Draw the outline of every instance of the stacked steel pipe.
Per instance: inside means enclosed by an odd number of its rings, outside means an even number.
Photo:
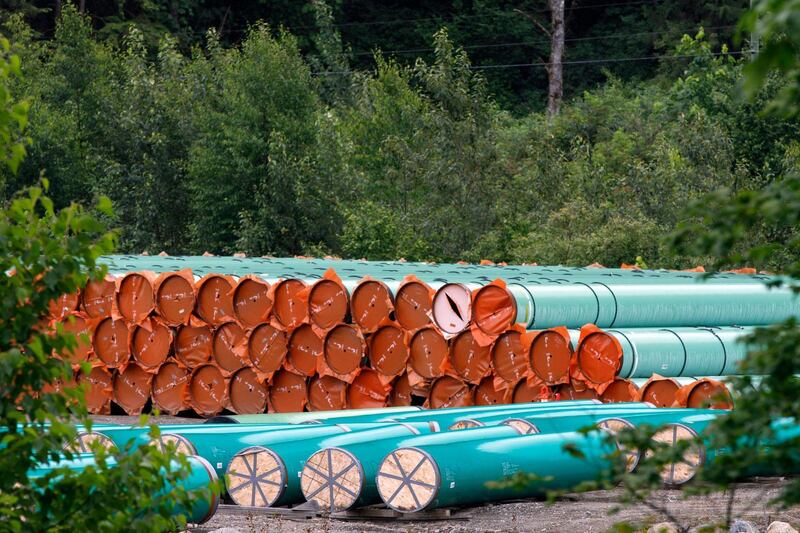
[[[181,453],[203,459],[208,475],[224,478],[228,500],[239,505],[258,507],[293,506],[307,500],[328,513],[381,503],[400,512],[417,512],[439,507],[458,506],[535,496],[553,489],[568,489],[607,474],[615,460],[629,473],[637,469],[642,451],[614,443],[614,435],[622,429],[645,425],[660,429],[651,438],[669,446],[702,433],[723,411],[709,409],[657,408],[648,403],[603,404],[595,400],[432,409],[410,407],[281,414],[220,416],[204,424],[161,425],[160,435],[151,440],[145,428],[95,427],[92,433],[79,433],[78,447],[95,440],[121,448],[144,445],[173,446]],[[683,449],[682,460],[662,468],[661,476],[665,484],[673,486],[689,482],[704,464],[727,450],[707,449],[702,439]],[[775,441],[797,437],[799,426],[790,419],[775,422]],[[536,476],[523,490],[501,483],[516,472]],[[786,474],[769,465],[760,465],[744,475]],[[199,501],[197,516],[207,517],[208,503]]]
[[[75,378],[88,384],[87,402],[92,413],[108,412],[112,401],[129,414],[137,414],[149,405],[169,414],[189,409],[205,417],[227,410],[239,414],[426,404],[433,408],[561,399],[598,398],[604,401],[646,400],[661,405],[699,406],[725,388],[717,380],[689,378],[733,374],[744,352],[736,340],[749,332],[744,326],[767,324],[800,314],[800,307],[789,290],[765,288],[764,282],[773,279],[763,275],[720,273],[702,280],[700,273],[619,269],[485,265],[437,265],[421,263],[255,258],[116,256],[105,258],[111,274],[104,280],[89,283],[79,295],[66,295],[51,305],[52,317],[70,331],[91,337],[68,356],[72,362],[91,361],[92,370]]]

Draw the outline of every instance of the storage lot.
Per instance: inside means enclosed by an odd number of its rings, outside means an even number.
[[[199,533],[213,531],[220,528],[233,528],[245,533],[257,532],[310,533],[314,532],[345,533],[383,531],[444,533],[496,531],[501,532],[552,532],[559,531],[582,532],[605,532],[617,522],[627,521],[641,528],[667,520],[664,516],[644,505],[628,507],[613,515],[608,514],[619,505],[620,490],[569,495],[552,504],[541,501],[523,501],[481,506],[454,511],[450,519],[422,521],[398,520],[370,520],[318,518],[294,518],[290,516],[271,516],[261,513],[245,514],[229,511],[222,506],[212,520],[190,531]],[[780,511],[767,507],[767,503],[777,495],[783,485],[787,483],[786,478],[761,478],[737,485],[733,510],[733,517],[750,521],[761,531],[765,531],[770,522],[777,520],[788,522],[800,530],[800,507]],[[684,500],[680,490],[661,490],[654,493],[652,503],[665,508],[690,528],[708,524],[725,516],[728,500],[727,494],[692,497]],[[92,416],[97,423],[133,424],[139,417],[113,416]],[[174,423],[197,423],[200,419],[168,416],[153,417],[157,424]]]
[[[551,505],[537,501],[517,502],[484,506],[457,511],[453,519],[432,521],[411,521],[387,520],[355,521],[324,518],[304,519],[234,514],[221,509],[211,521],[192,531],[203,532],[225,527],[234,528],[245,533],[266,531],[287,533],[314,532],[346,533],[384,531],[445,533],[494,531],[501,532],[605,532],[616,522],[624,520],[643,528],[667,519],[643,505],[628,508],[610,517],[609,512],[617,506],[619,491],[599,491],[569,496]],[[779,478],[767,478],[742,484],[736,490],[733,517],[749,521],[763,532],[772,521],[779,520],[787,522],[796,527],[800,524],[800,507],[778,512],[765,506],[777,493],[785,481]],[[653,502],[664,505],[689,528],[704,525],[724,517],[728,500],[727,495],[719,494],[682,500],[682,492],[674,490],[661,490],[654,494]]]

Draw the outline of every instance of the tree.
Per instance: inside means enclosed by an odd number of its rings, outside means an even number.
[[[741,368],[742,376],[732,381],[736,409],[716,419],[697,439],[683,441],[673,448],[660,446],[649,440],[656,428],[643,428],[625,432],[618,437],[623,447],[639,449],[642,456],[638,472],[622,477],[625,502],[647,503],[649,492],[661,484],[660,470],[680,460],[682,454],[692,446],[702,446],[715,457],[702,466],[688,493],[705,493],[727,490],[729,497],[728,514],[720,519],[724,528],[730,526],[736,485],[743,477],[756,472],[795,472],[800,466],[797,450],[800,437],[782,425],[796,426],[800,417],[797,400],[800,390],[800,327],[795,317],[782,323],[758,328],[746,340],[748,355]],[[713,257],[715,268],[745,265],[760,266],[773,263],[775,254],[780,257],[784,277],[770,284],[787,286],[796,293],[800,293],[800,233],[800,175],[796,166],[761,189],[744,189],[734,193],[729,189],[720,189],[694,202],[670,239],[671,248],[678,253]],[[760,97],[776,73],[780,73],[787,82],[766,107],[775,121],[776,115],[795,116],[800,112],[796,98],[800,91],[800,61],[796,52],[800,28],[795,16],[798,5],[795,1],[761,0],[742,19],[742,29],[760,34],[765,44],[753,61],[744,67],[744,85],[751,98]],[[800,502],[800,480],[790,477],[769,505],[792,506]],[[751,376],[764,376],[756,384]]]
[[[112,251],[115,238],[94,216],[75,203],[59,211],[45,194],[50,183],[44,179],[41,185],[21,191],[0,212],[0,352],[0,466],[4,473],[0,482],[0,515],[5,531],[86,530],[168,530],[185,526],[185,518],[176,510],[181,506],[189,510],[193,495],[179,488],[170,491],[186,473],[186,457],[178,457],[173,449],[163,453],[155,447],[109,451],[95,447],[94,465],[76,471],[58,462],[76,457],[70,445],[76,434],[75,419],[92,428],[84,401],[85,385],[76,385],[74,371],[89,372],[89,363],[72,363],[70,357],[80,339],[65,331],[65,324],[50,318],[51,302],[84,286],[88,279],[102,279],[106,270],[97,263],[99,257]],[[9,88],[9,77],[20,76],[20,61],[5,38],[0,38],[0,96],[0,160],[15,173],[24,154],[24,133],[27,123],[27,102],[15,100]],[[99,214],[112,215],[109,199],[101,198],[95,207]],[[32,477],[32,470],[43,465],[52,466],[50,472],[40,477]]]
[[[434,35],[435,57],[431,63],[419,60],[411,70],[377,56],[378,69],[375,77],[364,77],[357,90],[354,107],[341,111],[340,131],[352,151],[344,157],[350,161],[358,194],[349,207],[342,242],[344,251],[352,254],[379,257],[393,256],[411,259],[459,260],[464,257],[477,240],[494,224],[494,195],[505,183],[504,177],[498,174],[495,141],[498,113],[481,75],[473,71],[466,52],[454,46],[445,30]],[[386,237],[390,242],[380,243]]]
[[[550,38],[550,51],[549,60],[545,65],[548,75],[547,108],[547,113],[550,118],[558,115],[560,106],[563,96],[563,61],[565,42],[565,0],[547,0],[550,14],[550,25],[549,29],[543,26],[534,15],[517,10],[528,18],[544,33]]]
[[[314,86],[308,66],[301,57],[295,39],[283,31],[274,36],[269,26],[261,24],[251,29],[241,48],[225,50],[212,42],[209,59],[197,58],[191,83],[205,96],[194,104],[197,133],[191,145],[188,164],[189,185],[192,197],[191,229],[194,250],[230,253],[242,250],[251,254],[299,254],[307,243],[330,243],[335,235],[339,216],[334,193],[346,185],[330,174],[331,169],[321,167],[317,158],[324,133],[321,103]]]

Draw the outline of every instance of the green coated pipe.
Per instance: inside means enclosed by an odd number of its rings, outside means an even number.
[[[124,449],[128,446],[137,446],[146,445],[151,442],[150,427],[107,427],[95,432],[94,427],[91,432],[79,431],[76,440],[76,450],[82,452],[90,452],[91,443],[98,439],[106,448],[114,447],[118,449]],[[233,432],[230,425],[211,425],[204,423],[202,424],[166,424],[159,426],[160,433],[180,433],[195,430],[210,432],[218,430]],[[290,424],[243,424],[237,427],[239,431],[251,432],[296,427]]]
[[[792,418],[785,417],[771,423],[772,434],[760,445],[760,449],[767,453],[775,446],[797,441],[800,436],[800,425]],[[745,476],[784,476],[788,474],[800,474],[796,453],[792,453],[795,460],[790,464],[786,464],[785,460],[779,460],[779,464],[775,464],[763,456],[755,456],[748,466]],[[708,445],[707,431],[704,433],[706,464],[719,456],[729,452],[725,449],[715,449]]]
[[[280,442],[287,439],[299,439],[336,434],[348,431],[348,427],[340,424],[280,424],[264,425],[252,424],[230,425],[226,424],[221,426],[205,426],[189,428],[176,427],[162,433],[158,440],[163,446],[171,442],[184,454],[201,456],[208,460],[220,477],[224,476],[232,457],[247,446],[261,446],[274,441]]]
[[[753,327],[674,327],[657,329],[643,328],[619,329],[606,329],[587,336],[577,353],[577,364],[586,378],[597,383],[606,382],[613,370],[605,361],[616,361],[619,355],[616,347],[603,337],[611,336],[618,342],[622,352],[622,358],[617,376],[623,378],[648,378],[655,373],[665,377],[700,376],[715,376],[739,373],[738,365],[747,355],[747,346],[740,341],[753,331]],[[570,330],[571,338],[578,335],[578,331]]]
[[[717,418],[713,416],[697,416],[686,418],[674,423],[669,424],[656,434],[654,439],[672,445],[684,439],[697,439],[696,443],[690,446],[677,466],[667,465],[660,474],[666,485],[679,486],[692,480],[703,465],[713,462],[717,458],[730,452],[726,449],[715,448],[708,434],[709,426]],[[800,467],[793,468],[782,461],[778,466],[759,456],[759,450],[766,451],[773,446],[800,439],[800,426],[792,418],[782,418],[771,423],[772,435],[766,438],[753,453],[743,477],[752,476],[768,476],[794,474],[800,473]],[[745,442],[743,437],[743,444],[747,446],[752,445]]]
[[[650,404],[642,402],[615,403],[590,405],[585,407],[575,407],[565,406],[559,409],[557,405],[563,402],[552,402],[553,409],[545,409],[537,411],[523,411],[515,413],[508,412],[475,417],[461,420],[462,424],[473,423],[473,427],[485,426],[506,423],[510,420],[525,421],[528,425],[525,429],[524,433],[539,433],[565,431],[573,431],[592,424],[596,421],[625,414],[649,413],[657,409]],[[679,409],[685,412],[686,408]]]
[[[237,504],[264,507],[273,507],[296,503],[303,501],[300,473],[309,457],[332,442],[376,442],[388,439],[395,440],[411,434],[427,433],[434,430],[434,426],[427,423],[375,423],[371,424],[338,424],[334,426],[308,426],[308,430],[301,434],[295,431],[277,432],[239,440],[246,446],[231,458],[227,469],[228,493]]]
[[[670,328],[657,330],[639,329],[617,330],[606,330],[618,340],[623,349],[623,358],[619,376],[626,378],[638,378],[649,377],[655,373],[667,377],[725,375],[738,373],[738,365],[746,355],[746,346],[738,341],[753,332],[753,328]]]
[[[286,276],[290,273],[320,275],[329,267],[353,275],[371,275],[382,274],[401,276],[410,273],[419,273],[423,275],[437,276],[479,275],[499,277],[563,276],[584,277],[592,279],[601,279],[611,277],[638,279],[656,277],[687,279],[698,279],[708,275],[699,273],[662,270],[637,270],[633,269],[514,265],[502,266],[439,264],[413,262],[368,261],[279,258],[246,258],[191,256],[170,256],[166,257],[123,255],[101,257],[101,262],[114,269],[127,271],[147,269],[158,271],[179,270],[183,268],[205,269],[232,275],[242,275],[248,273],[258,273],[275,277]],[[760,279],[766,276],[755,276],[726,273],[711,274],[711,280],[716,278],[738,280]]]
[[[526,324],[529,329],[540,329],[564,325],[572,329],[591,322],[603,328],[621,327],[630,328],[642,327],[719,326],[734,324],[745,325],[762,325],[775,323],[800,314],[800,303],[789,288],[770,288],[761,283],[704,283],[700,282],[676,283],[614,283],[525,284],[532,302],[517,302],[517,307],[533,306],[533,319]]]
[[[435,409],[425,409],[412,412],[400,413],[390,413],[380,418],[379,421],[390,422],[394,421],[401,422],[435,422],[444,430],[463,418],[480,416],[500,412],[505,413],[525,411],[533,411],[541,409],[549,409],[558,404],[538,403],[525,403],[523,404],[505,404],[481,406],[458,407]],[[558,402],[565,407],[572,406],[576,407],[594,405],[598,402],[594,400],[576,400],[578,401]],[[359,417],[338,418],[338,421],[357,422]]]
[[[187,456],[189,467],[187,477],[177,482],[180,486],[188,492],[206,488],[218,478],[213,468],[204,458],[196,456]],[[212,518],[216,512],[219,505],[219,496],[212,490],[209,498],[203,498],[195,497],[189,510],[177,505],[172,510],[173,515],[185,515],[187,523],[203,524]],[[89,454],[82,454],[73,459],[47,463],[30,470],[27,475],[30,480],[46,476],[56,471],[65,469],[78,472],[95,465],[94,455]],[[107,457],[106,464],[113,469],[116,463],[113,457]],[[173,488],[167,487],[163,493],[169,493]],[[177,469],[179,464],[173,463],[172,468]]]
[[[325,421],[343,418],[353,419],[357,418],[366,422],[376,417],[383,417],[394,413],[418,412],[422,407],[414,406],[369,408],[353,410],[322,411],[308,412],[231,415],[215,416],[205,422],[210,424],[233,423],[265,424],[274,423],[306,423],[310,421]]]
[[[504,424],[520,423],[519,428],[526,433],[553,433],[577,431],[594,426],[616,432],[626,427],[630,428],[645,425],[657,427],[667,424],[672,424],[707,416],[716,417],[720,415],[720,410],[683,408],[654,408],[648,409],[636,409],[628,408],[601,410],[586,412],[575,411],[535,415],[507,419]],[[611,425],[606,422],[613,421],[618,423]],[[524,423],[530,424],[531,428],[527,429]]]
[[[344,281],[354,281],[366,275],[381,279],[385,282],[396,282],[408,274],[414,274],[429,284],[472,281],[484,284],[499,277],[509,282],[524,285],[530,283],[567,283],[571,281],[586,283],[665,283],[694,282],[701,279],[706,283],[755,283],[776,278],[718,273],[709,277],[694,273],[651,271],[635,271],[615,269],[582,269],[535,267],[531,270],[526,267],[489,267],[479,266],[409,264],[370,262],[309,262],[302,259],[289,264],[284,260],[225,258],[183,258],[174,257],[131,260],[113,263],[111,270],[120,274],[134,270],[173,271],[190,267],[199,276],[214,272],[234,275],[255,274],[267,279],[296,278],[311,281],[320,278],[327,268],[333,266]]]
[[[90,452],[92,443],[99,440],[103,446],[107,448],[113,448],[124,449],[128,446],[137,446],[149,444],[151,427],[122,426],[124,427],[108,427],[98,430],[93,427],[91,432],[83,430],[78,431],[75,442],[75,447],[77,451],[84,452]],[[205,424],[187,424],[186,427],[201,427]]]
[[[380,499],[376,484],[376,477],[379,467],[386,456],[398,448],[425,443],[447,442],[452,445],[501,439],[520,435],[516,428],[504,425],[473,428],[458,431],[420,435],[405,434],[379,438],[349,440],[344,437],[323,442],[307,460],[302,470],[301,479],[303,494],[307,501],[315,501],[320,508],[333,512],[378,503]],[[472,460],[463,455],[462,460]],[[347,490],[342,489],[343,484]]]
[[[376,479],[379,494],[383,502],[391,508],[403,512],[417,512],[438,507],[463,506],[543,495],[549,490],[573,488],[581,483],[602,478],[612,467],[610,457],[615,447],[604,438],[603,432],[597,431],[586,434],[575,433],[543,434],[464,441],[444,438],[428,442],[421,439],[415,444],[400,446],[388,454],[379,467]],[[502,484],[509,476],[523,473],[536,477],[521,490],[515,483]],[[447,436],[484,431],[494,428],[478,428],[463,432],[442,434]],[[492,481],[501,484],[492,487]]]
[[[630,410],[652,409],[651,404],[633,402],[629,403],[603,404],[596,400],[570,400],[566,401],[500,405],[498,409],[482,411],[477,410],[451,415],[446,414],[432,415],[427,420],[438,423],[444,429],[456,430],[483,426],[496,425],[510,418],[523,417],[549,416],[554,414],[569,412],[574,413],[599,412],[621,408],[626,408]],[[395,420],[410,421],[421,420],[422,417],[403,416],[405,417],[394,417]]]
[[[586,400],[582,407],[570,401],[570,405],[562,404],[562,402],[550,402],[519,404],[509,404],[496,407],[507,407],[507,409],[494,409],[490,411],[480,411],[466,412],[456,415],[450,414],[432,415],[430,420],[437,423],[444,430],[460,430],[475,427],[495,425],[511,417],[529,416],[575,409],[589,409],[600,404],[594,400]],[[419,418],[403,417],[403,421],[419,420]]]

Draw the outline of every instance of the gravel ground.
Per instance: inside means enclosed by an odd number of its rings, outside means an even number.
[[[665,516],[644,506],[626,508],[614,515],[609,514],[617,505],[618,491],[600,491],[567,496],[552,504],[539,501],[524,501],[484,506],[453,511],[453,518],[433,521],[389,520],[346,520],[327,518],[294,519],[283,516],[272,517],[261,514],[244,515],[221,509],[211,521],[191,531],[199,533],[227,527],[246,533],[257,532],[293,533],[322,531],[332,533],[347,533],[380,531],[446,533],[467,532],[557,532],[563,531],[590,532],[608,531],[616,522],[626,521],[639,530],[667,520]],[[767,478],[756,482],[743,484],[736,490],[733,517],[751,522],[759,531],[764,531],[771,522],[777,520],[788,522],[797,528],[800,523],[800,507],[779,512],[766,506],[767,502],[777,494],[784,481],[777,478]],[[692,528],[722,520],[725,515],[728,498],[726,494],[684,499],[679,491],[663,490],[654,495],[652,501],[660,506],[665,506],[685,527]]]
[[[559,532],[563,531],[592,532],[608,531],[616,522],[625,521],[642,530],[654,524],[669,520],[665,515],[644,505],[625,508],[618,513],[611,514],[618,504],[619,491],[599,491],[566,496],[551,504],[541,501],[520,501],[454,510],[450,519],[421,521],[405,519],[371,520],[270,516],[259,513],[243,514],[221,508],[212,520],[201,526],[190,529],[194,533],[210,532],[222,528],[232,528],[243,533],[259,532],[290,533],[311,532],[344,533],[387,531],[444,533],[467,532]],[[736,489],[732,517],[749,521],[760,531],[764,531],[772,521],[779,520],[787,522],[800,530],[800,507],[779,511],[766,505],[786,482],[783,478],[766,478],[742,484]],[[657,507],[665,507],[683,526],[691,528],[718,522],[724,518],[728,502],[728,494],[684,498],[679,490],[662,490],[654,494],[651,500]],[[136,423],[139,417],[113,416],[93,416],[97,423]],[[203,419],[162,416],[154,420],[158,423],[200,423]]]

